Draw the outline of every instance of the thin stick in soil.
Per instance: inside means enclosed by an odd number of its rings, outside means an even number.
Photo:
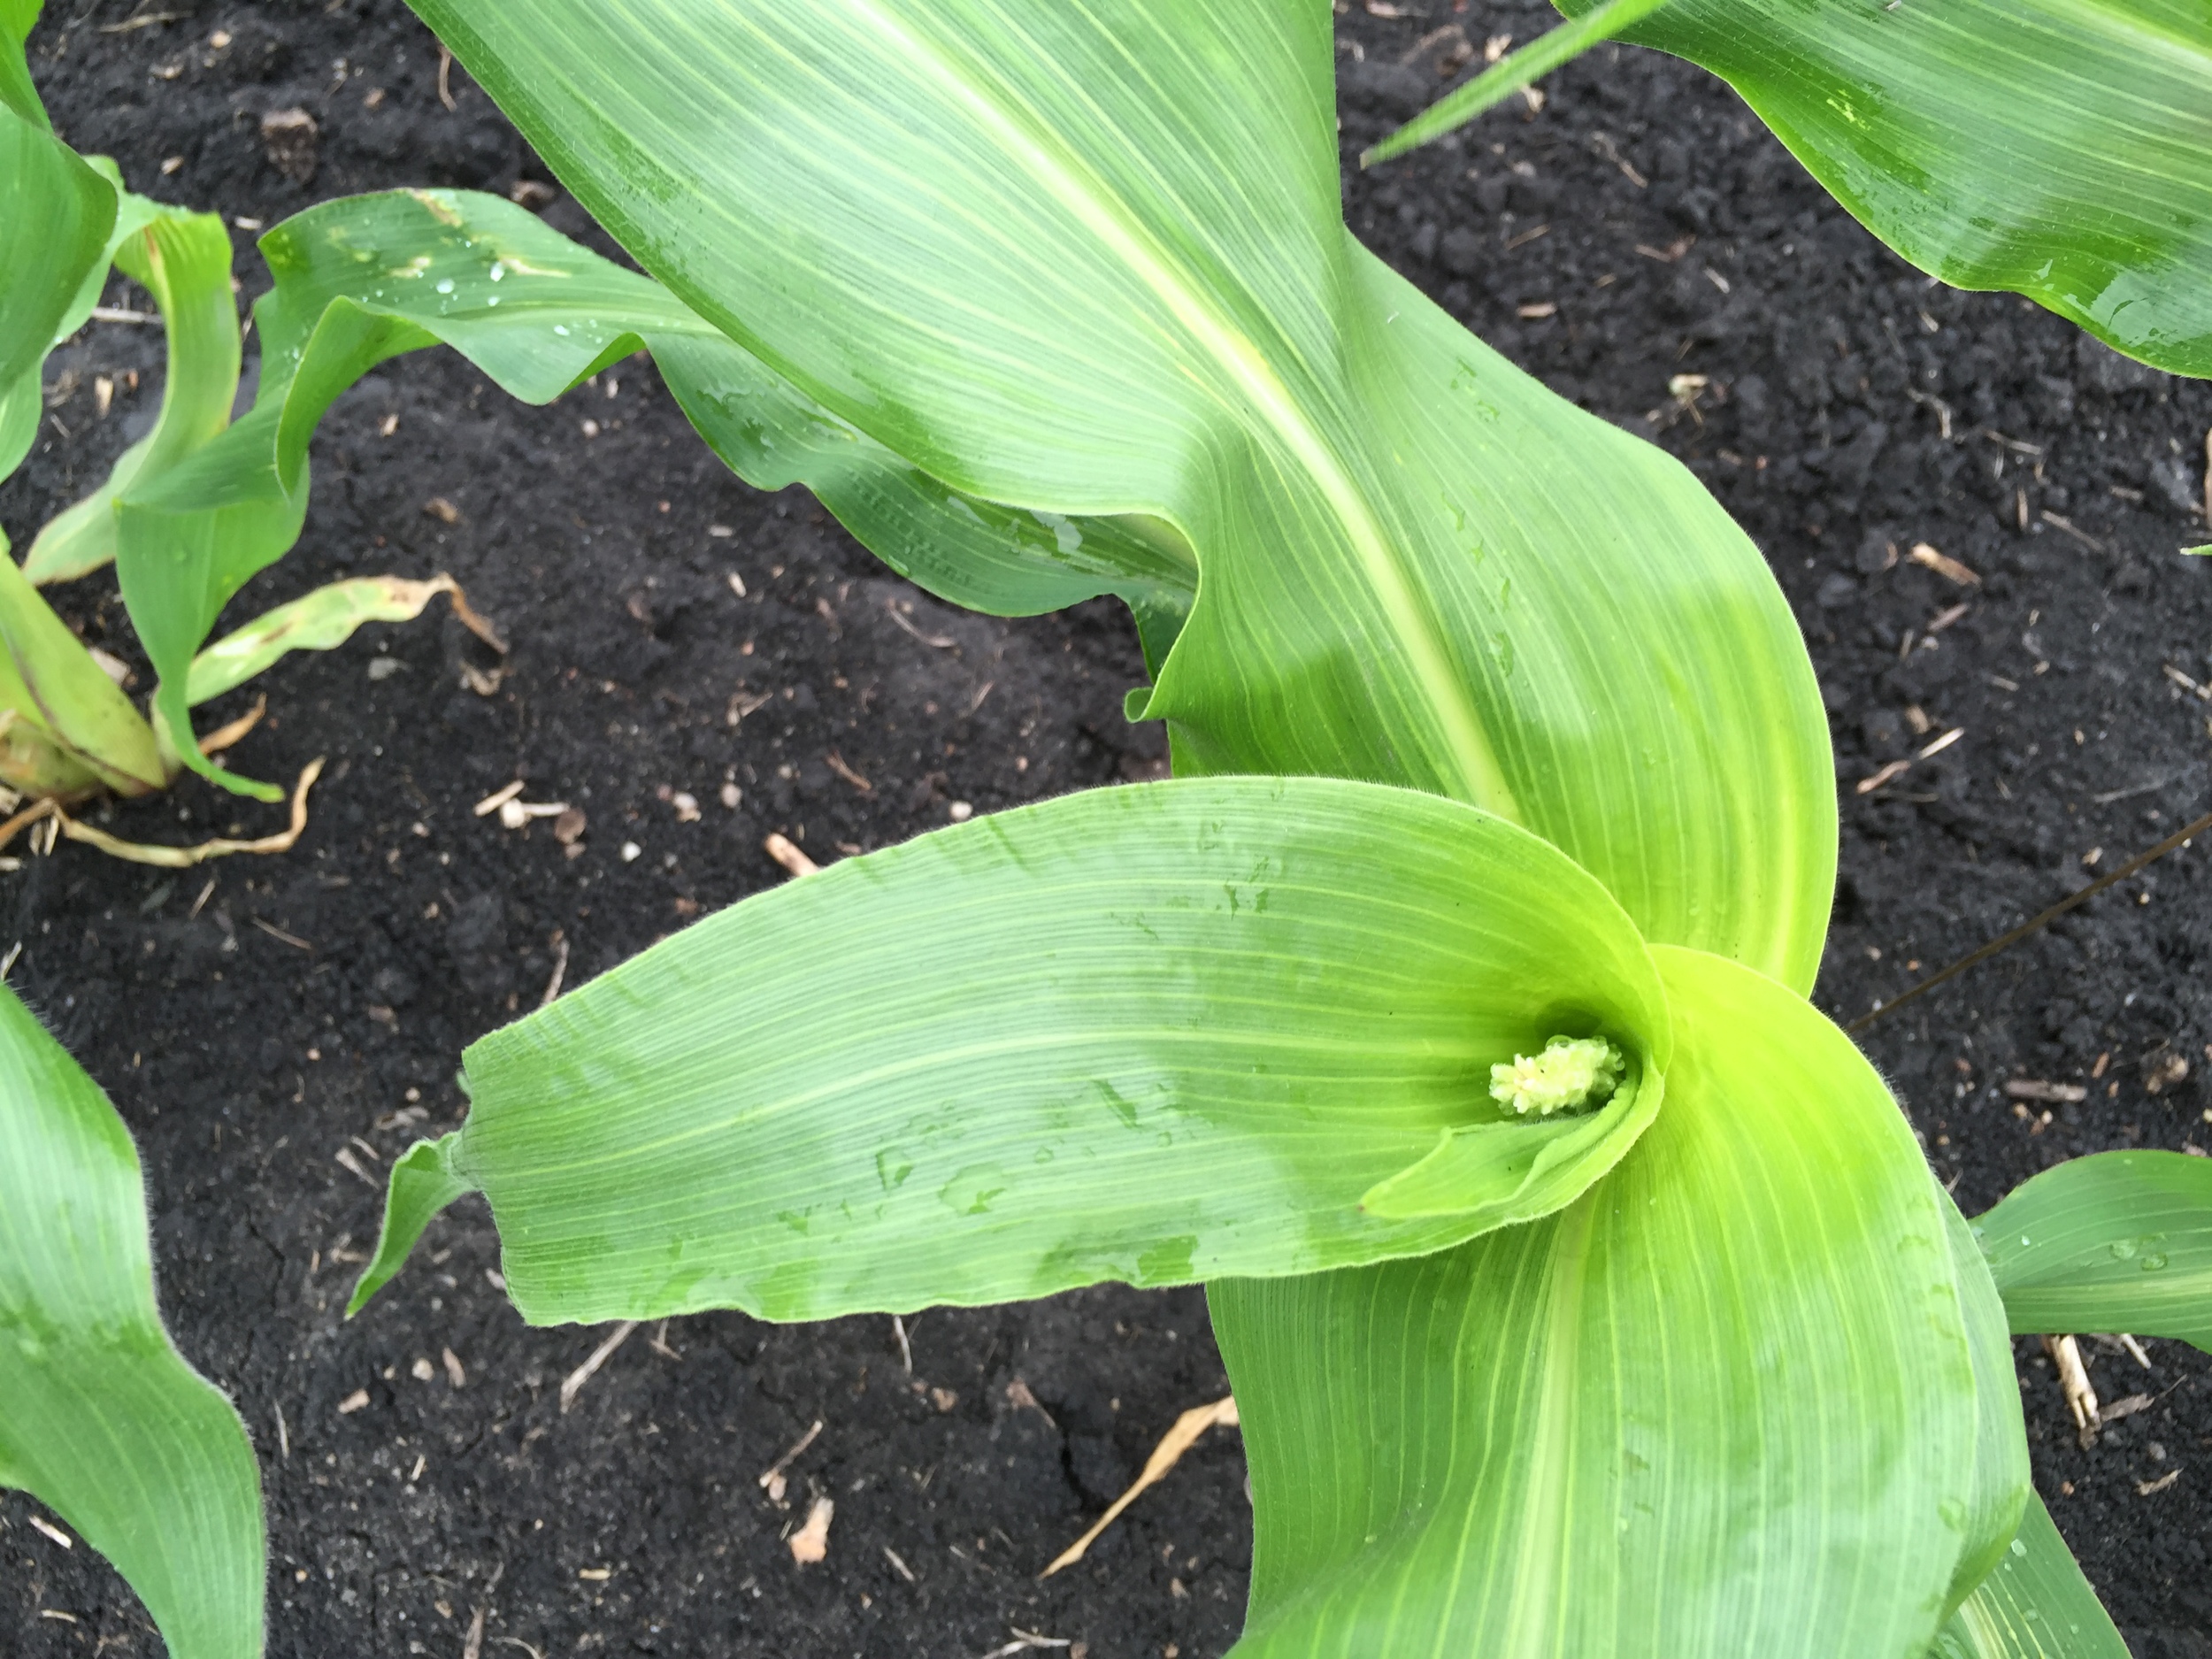
[[[2003,951],[2110,887],[2133,874],[2212,827],[2212,812],[2193,821],[2169,837],[2008,933],[1974,950],[1898,996],[1845,1025],[1846,1033],[1855,1036],[1882,1018],[1983,961]]]
[[[595,1349],[593,1353],[564,1380],[559,1392],[560,1411],[565,1414],[570,1409],[578,1393],[603,1366],[608,1359],[635,1330],[637,1321],[624,1321]]]
[[[757,1483],[767,1494],[772,1502],[780,1502],[786,1487],[786,1470],[810,1445],[824,1429],[824,1420],[817,1418],[799,1439],[767,1470],[757,1478]]]

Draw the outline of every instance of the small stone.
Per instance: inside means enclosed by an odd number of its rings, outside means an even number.
[[[1484,244],[1481,236],[1471,228],[1461,227],[1444,233],[1438,245],[1438,257],[1446,270],[1453,274],[1464,277],[1477,274],[1483,266]]]
[[[572,845],[584,834],[588,821],[586,814],[579,809],[571,806],[557,816],[554,821],[552,833],[557,841],[565,847]]]
[[[633,862],[641,856],[641,849],[639,844],[633,841],[626,841],[620,845],[619,855],[623,862],[627,863]]]
[[[269,162],[280,173],[303,187],[311,182],[318,166],[319,125],[303,108],[294,107],[265,113],[260,119],[259,131]]]
[[[734,810],[739,806],[742,798],[741,789],[733,781],[726,781],[720,787],[718,799],[725,809]]]
[[[411,1374],[418,1380],[426,1382],[433,1380],[436,1370],[426,1357],[418,1357],[413,1363],[411,1368]]]
[[[972,804],[964,801],[954,801],[949,805],[948,815],[953,823],[962,823],[970,819],[973,813]]]
[[[677,792],[672,795],[671,803],[680,823],[697,822],[701,817],[700,807],[695,796],[687,792]]]

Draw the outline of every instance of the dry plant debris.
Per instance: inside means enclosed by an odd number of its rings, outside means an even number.
[[[570,1409],[578,1393],[603,1365],[607,1360],[635,1330],[637,1321],[622,1321],[599,1345],[587,1359],[565,1379],[559,1392],[559,1407],[564,1415]]]
[[[812,1500],[804,1525],[786,1540],[795,1563],[800,1565],[818,1563],[826,1558],[829,1531],[835,1508],[833,1499],[821,1495]]]
[[[1186,1410],[1156,1447],[1137,1480],[1114,1502],[1099,1519],[1044,1570],[1040,1578],[1048,1578],[1082,1558],[1090,1546],[1142,1492],[1165,1476],[1210,1426],[1238,1426],[1240,1420],[1233,1396],[1225,1396],[1221,1400]]]

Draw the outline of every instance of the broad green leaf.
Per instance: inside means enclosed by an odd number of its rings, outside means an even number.
[[[0,108],[42,129],[50,125],[31,79],[25,53],[27,39],[42,10],[42,0],[0,0]]]
[[[1621,37],[1681,55],[1726,78],[1808,168],[1855,216],[1905,257],[1957,288],[2013,289],[2069,318],[2129,355],[2178,373],[2212,375],[2212,12],[2199,0],[1958,0],[1891,6],[1809,0],[1672,0]],[[1590,12],[1598,0],[1564,0],[1571,17]]]
[[[373,621],[402,622],[414,619],[438,594],[459,595],[460,590],[449,576],[418,581],[390,575],[342,580],[315,589],[301,598],[276,607],[198,653],[193,660],[188,680],[187,700],[193,707],[219,696],[259,674],[284,656],[295,650],[328,650],[343,643],[360,626]]]
[[[174,1659],[252,1659],[262,1651],[264,1542],[257,1463],[241,1422],[227,1401],[179,1356],[158,1317],[150,1259],[142,1173],[126,1127],[99,1089],[5,987],[0,987],[0,1482],[29,1491],[111,1561],[145,1603]]]
[[[24,561],[25,574],[35,583],[49,583],[84,575],[114,558],[117,538],[116,503],[130,486],[156,479],[218,435],[227,426],[240,377],[241,334],[230,283],[232,247],[219,215],[173,210],[124,192],[108,257],[150,291],[165,321],[167,358],[161,407],[154,428],[119,456],[101,487],[50,521],[35,540]],[[105,264],[79,297],[83,315],[97,297]]]
[[[1973,1226],[2005,1305],[2012,1331],[2024,1334],[2117,1332],[2179,1340],[2212,1352],[2212,1160],[2162,1151],[2117,1151],[2078,1157],[2033,1177],[1976,1220]]]
[[[0,388],[11,388],[42,362],[69,304],[100,256],[117,211],[113,187],[53,134],[31,88],[20,40],[9,27],[0,27],[0,224],[11,229],[0,241]]]
[[[1632,926],[1598,885],[1536,836],[1458,803],[1402,790],[1326,780],[1186,780],[1090,792],[951,827],[760,895],[694,926],[465,1052],[471,1115],[456,1140],[419,1156],[421,1182],[460,1176],[486,1193],[501,1231],[508,1293],[531,1321],[600,1321],[733,1306],[779,1320],[1035,1296],[1105,1279],[1158,1286],[1223,1272],[1271,1274],[1424,1252],[1558,1208],[1617,1162],[1657,1113],[1671,1038],[1656,974]],[[1601,1110],[1525,1124],[1489,1097],[1490,1069],[1558,1035],[1600,1032],[1628,1052],[1631,1076]],[[1494,1150],[1458,1159],[1456,1205],[1396,1215],[1361,1203],[1369,1190],[1440,1145]],[[428,1211],[395,1192],[393,1217],[354,1303],[396,1269]]]
[[[1926,1652],[1962,1557],[1981,1553],[1975,1358],[1937,1188],[1882,1082],[1839,1030],[1782,987],[1717,957],[1656,948],[1677,1042],[1659,1118],[1617,1167],[1564,1211],[1425,1258],[1302,1278],[1211,1282],[1209,1301],[1241,1417],[1256,1508],[1251,1609],[1239,1658],[1454,1653],[1517,1659],[1629,1655],[1858,1659]]]
[[[308,440],[332,400],[391,355],[444,342],[457,348],[513,396],[541,403],[643,346],[656,352],[671,388],[717,451],[748,480],[766,488],[803,480],[852,523],[869,526],[893,564],[948,597],[1015,611],[1041,611],[1110,591],[1130,600],[1155,650],[1163,656],[1188,603],[1193,575],[1169,538],[1142,525],[1076,521],[967,500],[937,484],[800,396],[658,286],[567,241],[512,203],[469,192],[403,191],[326,203],[275,227],[260,242],[276,284],[255,306],[265,356],[256,405],[235,426],[160,477],[145,471],[124,490],[117,529],[123,592],[162,683],[157,703],[173,732],[185,730],[188,665],[224,605],[246,580],[295,544],[308,505]],[[227,786],[267,794],[268,788],[202,766]]]
[[[1994,1568],[1943,1628],[1928,1659],[2129,1659],[2129,1649],[2062,1538],[2040,1498],[2032,1496],[2016,1537]]]
[[[106,787],[124,795],[141,795],[163,787],[169,776],[151,728],[8,556],[5,534],[0,534],[0,781],[20,791],[69,800]]]
[[[583,202],[674,292],[810,397],[951,489],[1072,519],[1137,514],[1171,526],[1201,569],[1200,597],[1139,713],[1168,720],[1181,770],[1353,775],[1451,795],[1515,818],[1559,845],[1611,889],[1648,936],[1738,956],[1802,988],[1816,964],[1834,870],[1832,772],[1816,689],[1793,623],[1758,553],[1688,474],[1653,448],[1570,407],[1482,346],[1351,240],[1342,219],[1334,128],[1332,12],[1321,0],[1030,6],[990,0],[554,0],[523,10],[487,0],[413,1]]]

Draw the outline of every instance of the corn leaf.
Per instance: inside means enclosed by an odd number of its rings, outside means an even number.
[[[96,269],[117,215],[113,187],[57,137],[31,83],[23,43],[38,8],[17,4],[0,15],[0,225],[11,228],[0,241],[0,479],[12,472],[27,453],[39,415],[38,371],[81,288]]]
[[[1306,1278],[1213,1282],[1209,1299],[1242,1420],[1256,1506],[1251,1611],[1240,1657],[1447,1652],[1567,1659],[1599,1655],[1780,1655],[1813,1659],[1924,1653],[1934,1638],[1959,1567],[2009,1533],[2025,1487],[2019,1453],[2005,1503],[1960,1448],[1977,1438],[1976,1344],[1934,1186],[1911,1135],[1875,1073],[1832,1025],[1770,981],[1717,958],[1655,949],[1675,1017],[1676,1045],[1660,1117],[1618,1166],[1564,1211],[1423,1259]]]
[[[2032,1178],[1975,1221],[1974,1230],[2001,1294],[2012,1331],[2022,1334],[2121,1331],[2182,1340],[2212,1352],[2212,1161],[2165,1151],[2117,1151],[2075,1158]]]
[[[699,924],[466,1051],[470,1118],[441,1151],[420,1150],[355,1305],[396,1269],[449,1176],[481,1187],[501,1228],[508,1293],[532,1321],[594,1321],[733,1306],[780,1320],[1033,1296],[1109,1279],[1155,1286],[1216,1274],[1297,1271],[1425,1251],[1560,1207],[1616,1162],[1657,1113],[1669,1044],[1663,995],[1635,930],[1594,881],[1533,835],[1459,803],[1381,787],[1317,780],[1202,780],[1089,792],[949,828],[761,895]],[[1631,1076],[1601,1110],[1522,1120],[1491,1099],[1489,1066],[1537,1052],[1549,1035],[1600,1033],[1628,1051]],[[1397,1172],[1440,1156],[1455,1182],[1452,1201],[1396,1210],[1362,1200]]]
[[[1791,618],[1759,555],[1688,474],[1657,451],[1570,407],[1486,349],[1351,240],[1341,216],[1333,117],[1332,13],[1319,0],[1024,6],[979,0],[549,0],[525,12],[488,0],[414,0],[425,17],[624,246],[692,306],[813,400],[953,490],[1071,518],[1135,514],[1169,525],[1201,569],[1200,597],[1139,712],[1169,721],[1180,770],[1353,775],[1452,795],[1516,819],[1561,846],[1612,890],[1648,936],[1738,955],[1802,987],[1816,966],[1834,869],[1832,778],[1818,695]]]
[[[2129,1650],[2056,1528],[2040,1498],[2031,1495],[2017,1533],[1993,1570],[1946,1624],[1928,1659],[2129,1659]]]
[[[2196,0],[1946,0],[1940,4],[1833,4],[1831,0],[1671,0],[1621,37],[1684,56],[1726,78],[1808,168],[1856,218],[1907,258],[1957,288],[2017,290],[2143,361],[2184,374],[2212,375],[2212,11]],[[1591,11],[1598,0],[1564,0],[1570,16]]]
[[[142,1172],[127,1129],[100,1090],[6,987],[0,986],[0,1483],[26,1490],[60,1516],[115,1565],[145,1603],[174,1659],[251,1659],[262,1651],[264,1541],[257,1465],[242,1426],[227,1401],[179,1356],[157,1315]]]
[[[24,573],[35,583],[44,584],[85,575],[115,557],[118,499],[134,484],[151,481],[210,442],[227,426],[240,378],[242,341],[231,283],[232,242],[219,216],[170,208],[119,191],[119,212],[107,257],[148,289],[165,321],[166,370],[158,416],[151,431],[120,454],[101,487],[51,520],[35,539],[24,560]],[[79,302],[88,315],[105,272],[104,261]]]
[[[172,731],[186,730],[189,664],[218,614],[245,581],[296,542],[309,501],[308,441],[327,406],[364,373],[394,355],[443,342],[457,349],[514,396],[541,403],[643,346],[656,352],[671,388],[716,450],[749,480],[767,488],[803,480],[851,523],[865,527],[889,562],[947,596],[1012,611],[1042,611],[1106,592],[1121,594],[1138,613],[1148,646],[1163,657],[1187,609],[1194,579],[1186,556],[1156,527],[1106,520],[1089,524],[968,500],[928,479],[797,395],[660,287],[571,242],[511,203],[471,192],[402,191],[326,203],[275,227],[260,242],[275,285],[255,306],[265,355],[255,406],[237,425],[173,467],[127,480],[115,524],[123,593],[162,683],[156,703]],[[232,788],[269,795],[273,789],[206,766],[190,744],[180,757]],[[88,543],[57,555],[41,576],[74,572],[98,551]]]
[[[17,790],[69,799],[104,787],[127,795],[142,795],[161,787],[168,775],[152,729],[9,557],[5,534],[0,534],[0,780]]]
[[[1970,1226],[1948,1194],[1935,1187],[1973,1358],[1977,1410],[1973,1484],[1965,1530],[1969,1543],[1959,1558],[1946,1600],[1946,1613],[1955,1611],[1999,1563],[2021,1526],[2024,1505],[2033,1497],[2020,1386],[2003,1303]]]
[[[373,621],[401,622],[414,619],[438,593],[458,593],[449,577],[418,581],[389,575],[347,579],[328,584],[268,611],[198,653],[192,661],[186,699],[193,707],[217,697],[253,678],[294,650],[330,650],[343,643],[359,626]]]

